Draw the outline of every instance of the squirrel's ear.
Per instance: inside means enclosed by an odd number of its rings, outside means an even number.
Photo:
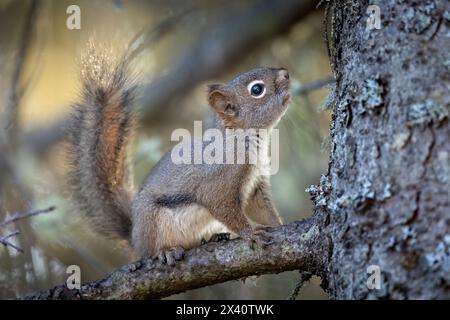
[[[208,84],[207,86],[208,90],[208,94],[216,90],[219,90],[223,88],[223,85],[219,83],[214,83],[216,84]]]
[[[231,98],[229,93],[228,92],[221,89],[215,88],[217,89],[211,90],[208,94],[208,102],[209,104],[213,109],[215,111],[221,115],[225,115],[226,113],[229,117],[231,115],[230,112],[233,111],[231,107]]]

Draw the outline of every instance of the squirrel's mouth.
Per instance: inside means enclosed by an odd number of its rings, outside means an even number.
[[[281,99],[282,105],[283,107],[287,105],[290,101],[291,100],[290,85],[290,78],[287,69],[281,68],[277,70],[278,74],[276,79],[275,82],[275,89],[277,93]]]
[[[291,100],[291,94],[288,88],[287,90],[283,92],[282,97],[282,105],[284,106],[288,104]]]
[[[288,80],[278,83],[277,88],[278,95],[281,97],[282,105],[284,106],[290,102],[291,101],[290,82],[291,81]]]

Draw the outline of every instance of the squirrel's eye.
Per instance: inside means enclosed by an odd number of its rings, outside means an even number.
[[[257,80],[252,82],[248,85],[248,90],[251,95],[255,98],[261,98],[265,95],[266,89],[263,81]]]
[[[252,95],[257,96],[259,96],[262,92],[264,88],[263,87],[261,84],[257,84],[253,85],[251,89]]]

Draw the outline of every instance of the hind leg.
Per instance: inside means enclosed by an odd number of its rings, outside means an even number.
[[[183,258],[183,249],[188,249],[200,244],[202,239],[211,229],[207,227],[215,220],[205,208],[195,204],[171,208],[153,205],[147,206],[146,211],[135,211],[134,216],[132,238],[133,246],[139,255],[159,258],[164,263],[171,265]]]
[[[132,239],[131,239],[132,245],[138,256],[143,257],[154,257],[156,253],[156,247],[157,227],[155,223],[155,215],[152,210],[148,211],[144,211],[136,210],[133,214]]]
[[[135,220],[133,224],[132,238],[133,246],[137,253],[142,257],[147,257],[158,258],[162,263],[166,263],[169,265],[174,265],[176,261],[183,259],[184,255],[184,250],[182,245],[187,243],[182,238],[180,233],[174,225],[170,225],[171,212],[165,212],[165,209],[158,208],[150,212],[140,213],[135,216]]]

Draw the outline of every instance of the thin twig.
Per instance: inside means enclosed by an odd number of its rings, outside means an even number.
[[[56,207],[52,206],[51,207],[44,209],[37,210],[25,213],[17,213],[13,214],[10,218],[0,223],[0,228],[17,221],[23,219],[31,217],[36,215],[50,212],[54,210],[55,208]],[[19,231],[15,231],[5,236],[1,237],[0,238],[0,244],[2,244],[7,247],[11,247],[19,252],[24,253],[24,250],[19,247],[8,241],[8,239],[12,237],[20,234],[20,232]]]
[[[0,237],[0,243],[3,244],[6,248],[7,246],[11,247],[16,250],[22,253],[24,253],[24,250],[8,241],[7,240],[12,237],[20,234],[20,232],[18,231],[14,231],[14,232],[3,237]]]
[[[307,281],[309,281],[312,276],[312,273],[308,272],[300,272],[300,279],[296,285],[293,291],[289,297],[288,300],[296,300],[297,297],[301,289]]]
[[[326,86],[335,82],[335,79],[332,77],[328,77],[328,78],[317,80],[307,84],[301,86],[297,89],[292,92],[296,95],[303,95],[308,93],[308,92],[320,89]]]
[[[147,27],[142,30],[135,35],[132,39],[125,54],[125,60],[129,61],[133,59],[145,49],[149,47],[155,43],[159,40],[165,35],[176,27],[184,17],[195,9],[195,7],[189,7],[173,15],[159,23],[156,27]]]
[[[12,237],[20,234],[20,232],[16,230],[17,231],[15,231],[11,233],[6,236],[0,238],[0,241],[4,241]]]
[[[36,215],[50,212],[56,209],[54,208],[56,207],[52,206],[51,207],[44,209],[37,210],[25,213],[17,213],[13,214],[10,218],[1,223],[0,222],[0,227],[3,227],[9,224],[25,218],[31,217]]]

